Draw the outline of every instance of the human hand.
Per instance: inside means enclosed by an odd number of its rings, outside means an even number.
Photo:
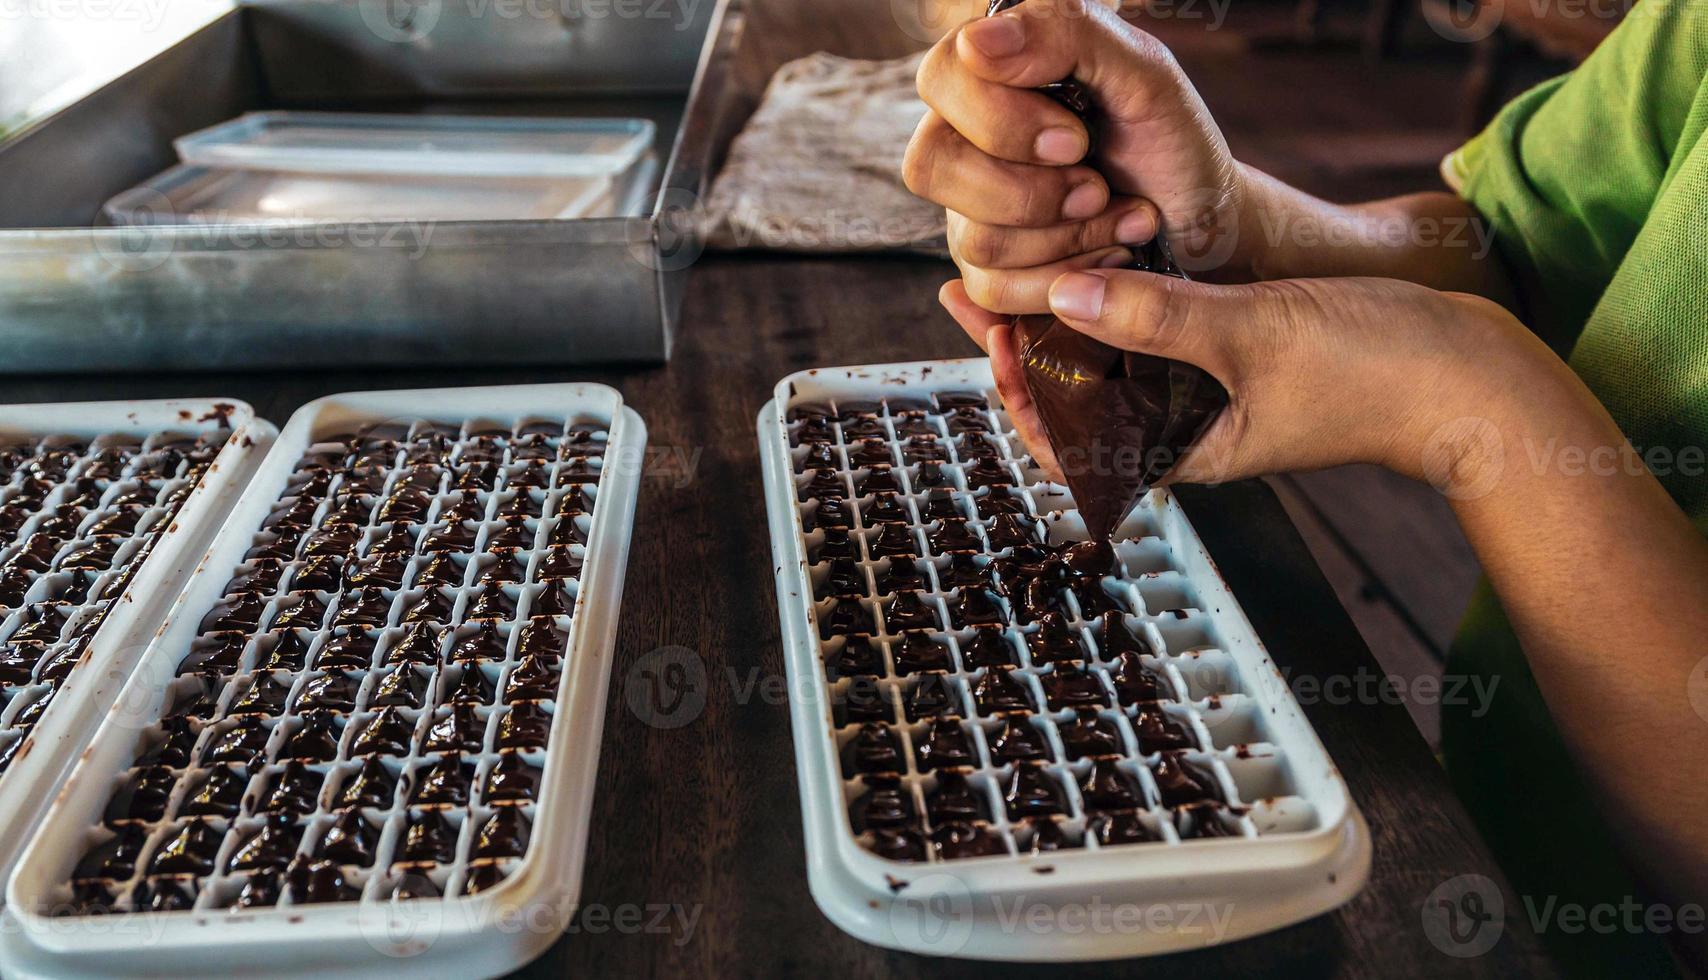
[[[1216,285],[1133,271],[1099,270],[1063,274],[1047,295],[1051,311],[1068,325],[1112,346],[1193,363],[1214,375],[1229,390],[1230,404],[1163,482],[1212,483],[1277,472],[1315,469],[1351,462],[1373,462],[1417,479],[1463,486],[1479,462],[1478,427],[1456,424],[1467,418],[1500,420],[1507,402],[1531,384],[1551,383],[1570,371],[1510,313],[1488,300],[1385,279],[1286,280],[1242,285]],[[1010,319],[975,305],[963,280],[946,283],[939,298],[956,320],[989,354],[1005,408],[1039,465],[1059,481],[1062,476],[1028,393]]]
[[[1051,281],[1072,269],[1122,266],[1132,261],[1128,247],[1148,243],[1162,228],[1184,267],[1202,272],[1206,260],[1233,264],[1234,256],[1221,254],[1238,241],[1237,224],[1247,182],[1207,109],[1165,46],[1093,0],[1030,0],[1005,13],[959,26],[932,47],[919,71],[919,91],[930,109],[910,142],[903,174],[913,192],[948,208],[949,248],[961,269],[968,295],[985,309],[1007,314],[1042,312]],[[1098,108],[1098,151],[1088,160],[1089,133],[1073,113],[1034,88],[1072,75],[1090,88]]]

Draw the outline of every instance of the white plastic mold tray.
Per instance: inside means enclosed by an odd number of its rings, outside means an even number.
[[[542,385],[333,395],[303,407],[285,428],[29,847],[8,889],[15,926],[5,935],[8,976],[352,976],[403,965],[431,975],[493,974],[522,965],[558,938],[578,896],[608,676],[645,436],[643,424],[612,389],[595,385]]]
[[[0,405],[0,877],[8,872],[66,771],[91,737],[170,603],[263,453],[274,431],[234,399]]]
[[[1065,487],[1049,483],[1031,463],[999,404],[985,359],[807,371],[782,380],[759,420],[812,892],[826,916],[863,941],[917,952],[998,960],[1082,960],[1153,954],[1209,945],[1272,930],[1336,908],[1361,889],[1371,859],[1368,833],[1337,771],[1172,495],[1154,491],[1121,525],[1111,552],[1082,544],[1066,562],[1051,556],[1087,535]]]

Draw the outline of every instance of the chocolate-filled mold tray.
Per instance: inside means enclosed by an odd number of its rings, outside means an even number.
[[[93,734],[147,642],[274,433],[240,401],[207,399],[0,406],[0,876],[6,875],[64,774]]]
[[[593,384],[346,393],[305,405],[285,427],[25,853],[8,891],[19,926],[6,937],[8,975],[98,976],[112,971],[157,976],[315,976],[363,974],[400,961],[432,975],[494,974],[524,963],[553,942],[571,915],[579,887],[614,634],[646,431],[614,390]]]
[[[1001,960],[1077,960],[1161,953],[1254,935],[1333,909],[1358,892],[1369,870],[1369,836],[1340,776],[1172,495],[1154,491],[1123,521],[1111,545],[1090,542],[1069,492],[1036,469],[1001,408],[985,359],[808,371],[783,380],[759,420],[812,892],[829,918],[865,942],[921,952]],[[1040,929],[1026,925],[1039,910],[1065,916],[1099,908],[1135,911],[1142,928]]]

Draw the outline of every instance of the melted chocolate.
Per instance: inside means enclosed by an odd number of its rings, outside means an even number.
[[[555,700],[559,686],[560,670],[553,658],[535,654],[530,654],[520,659],[506,677],[503,698],[504,702]]]
[[[926,576],[919,568],[919,564],[910,558],[890,558],[888,566],[878,577],[878,593],[890,596],[896,592],[912,591],[926,587]]]
[[[110,823],[133,821],[152,823],[163,819],[177,776],[167,767],[156,766],[133,771],[110,800],[105,813],[105,820]]]
[[[925,843],[918,831],[911,828],[898,828],[894,829],[878,829],[872,833],[871,850],[878,856],[890,860],[912,862],[924,861],[926,857]]]
[[[961,588],[951,606],[951,617],[957,629],[984,626],[1000,626],[1006,624],[1009,617],[998,596],[992,590],[980,587]]]
[[[357,897],[358,891],[346,881],[340,868],[332,862],[323,860],[311,860],[301,856],[292,860],[285,873],[285,877],[292,902],[296,904],[310,904],[351,901]]]
[[[403,638],[388,648],[382,660],[383,665],[391,666],[405,664],[433,665],[438,662],[440,645],[439,632],[432,624],[424,622],[413,625]]]
[[[177,674],[197,674],[215,676],[232,674],[238,670],[242,655],[246,647],[246,638],[241,634],[219,634],[211,638],[198,639],[192,643],[190,651],[179,664]],[[10,683],[19,683],[5,676],[4,665],[0,663],[0,679]]]
[[[414,732],[414,723],[407,719],[398,707],[386,707],[366,722],[351,742],[350,749],[351,756],[378,755],[403,756],[408,754],[408,748]]]
[[[463,806],[468,802],[473,773],[473,766],[462,761],[459,757],[452,755],[428,764],[415,772],[409,802],[414,805],[430,805]]]
[[[938,824],[960,821],[974,821],[989,819],[989,802],[982,790],[975,789],[969,782],[965,774],[957,770],[944,770],[936,774],[936,785],[926,792],[926,811],[933,823]]]
[[[1141,705],[1131,719],[1141,753],[1148,754],[1194,748],[1198,747],[1196,741],[1183,723],[1171,717],[1155,704]]]
[[[454,861],[458,833],[440,809],[410,810],[406,831],[398,849],[395,864],[445,864]]]
[[[1028,822],[1032,832],[1027,843],[1027,848],[1030,853],[1036,855],[1083,847],[1083,841],[1069,836],[1055,820],[1041,819]]]
[[[526,851],[531,833],[531,822],[519,809],[512,807],[498,808],[480,827],[476,835],[471,856],[475,859],[510,858],[522,856]]]
[[[942,626],[935,604],[920,591],[900,592],[883,608],[885,627],[891,634],[914,630],[927,630],[938,629]]]
[[[303,816],[313,812],[323,779],[321,774],[299,761],[290,761],[279,771],[271,777],[257,807],[258,812],[268,814],[280,814],[291,817]]]
[[[282,812],[268,815],[262,827],[238,845],[227,864],[227,870],[233,872],[264,871],[277,871],[286,867],[292,860],[302,835],[302,828],[291,814]]]
[[[891,651],[896,674],[904,676],[909,674],[928,671],[953,671],[953,664],[948,644],[932,639],[929,634],[921,632],[909,632],[898,642],[892,644]]]
[[[977,765],[977,759],[971,741],[959,721],[952,718],[939,716],[929,721],[923,733],[915,739],[914,750],[918,768],[922,771],[946,768],[969,767]]]
[[[1029,692],[1009,669],[994,667],[985,670],[984,674],[973,684],[973,698],[979,712],[986,715],[1005,712],[1036,710]]]
[[[220,729],[207,744],[201,760],[204,764],[219,763],[233,763],[250,764],[261,760],[271,733],[258,716],[247,715],[235,719]]]
[[[1123,616],[1117,612],[1108,612],[1103,615],[1096,635],[1098,643],[1100,657],[1105,660],[1112,661],[1127,653],[1142,654],[1153,654],[1154,652],[1147,641],[1128,627]]]
[[[1117,730],[1112,722],[1090,711],[1077,712],[1072,721],[1059,725],[1058,731],[1069,760],[1118,754],[1121,750],[1121,742]]]
[[[931,833],[931,842],[940,858],[947,860],[964,858],[1008,854],[1007,848],[1001,836],[986,826],[963,823],[951,823],[939,827]]]
[[[184,816],[231,817],[237,814],[250,781],[249,772],[245,769],[222,766],[211,769],[200,783],[194,786],[180,807],[179,813]]]
[[[223,833],[202,820],[196,819],[186,822],[163,841],[148,862],[147,875],[187,875],[204,876],[212,872],[215,858],[223,838]]]
[[[870,722],[861,725],[843,751],[845,771],[850,775],[866,773],[900,773],[904,770],[900,742],[895,732],[886,725]]]
[[[391,805],[398,780],[390,768],[384,764],[379,756],[369,756],[355,772],[347,773],[344,783],[334,798],[334,806],[341,809],[356,808],[387,808]]]
[[[316,660],[316,667],[323,670],[334,669],[350,670],[367,668],[372,662],[377,642],[375,634],[358,630],[334,636],[322,647]],[[286,644],[282,639],[280,645],[274,649],[275,657]],[[307,643],[292,633],[296,643]]]
[[[450,662],[465,663],[500,661],[506,658],[506,639],[498,630],[499,621],[495,620],[480,621],[474,633],[453,642],[449,655]]]
[[[72,874],[73,879],[128,879],[133,875],[149,835],[146,827],[128,824],[113,828],[113,836],[91,847],[79,861]]]
[[[500,719],[496,734],[495,747],[499,749],[514,749],[535,750],[547,748],[552,724],[552,717],[541,704],[530,702],[520,702],[513,705]]]
[[[363,680],[359,675],[338,671],[329,671],[306,681],[295,702],[294,709],[299,712],[322,711],[335,711],[346,712],[354,709],[356,697]]]
[[[472,896],[489,890],[501,884],[508,875],[499,865],[488,863],[477,865],[470,869],[464,887],[464,894]]]
[[[1181,753],[1164,753],[1151,768],[1163,805],[1174,807],[1203,802],[1225,802],[1220,789],[1213,775],[1196,764],[1185,759]]]
[[[1046,664],[1062,661],[1077,661],[1085,659],[1086,654],[1080,632],[1068,625],[1059,613],[1049,612],[1039,617],[1037,630],[1026,635],[1026,641],[1033,663]]]
[[[367,822],[358,810],[350,809],[337,814],[316,848],[316,856],[344,866],[368,867],[373,864],[379,832]]]
[[[536,799],[543,770],[525,761],[520,754],[515,752],[501,752],[498,761],[487,774],[483,789],[483,798],[488,804],[497,805],[526,803]]]
[[[1029,817],[1056,815],[1065,811],[1060,787],[1041,765],[1034,763],[1017,763],[1004,788],[1004,802],[1010,820],[1018,820]]]
[[[72,881],[72,900],[62,907],[53,907],[53,915],[102,915],[112,911],[119,903],[112,890],[101,881]]]
[[[1010,667],[1018,665],[1016,652],[1003,630],[987,627],[973,629],[971,636],[960,641],[961,656],[966,669],[973,670],[989,667]]]
[[[862,779],[869,790],[853,802],[850,813],[851,821],[857,834],[873,828],[888,828],[908,826],[914,823],[915,815],[912,795],[896,775],[874,775]]]
[[[434,721],[424,738],[423,749],[429,752],[478,752],[483,744],[486,722],[471,704],[453,704],[447,714]]]
[[[1166,474],[1227,405],[1229,395],[1217,379],[1194,365],[1120,350],[1086,336],[1049,315],[1016,317],[1016,337],[1028,390],[1089,532],[1096,539],[1108,539],[1145,490]],[[1088,89],[1071,76],[1040,88],[1077,115],[1096,141],[1095,108]],[[1148,249],[1135,250],[1135,269],[1185,279],[1186,275],[1174,261],[1166,240],[1160,234]],[[1013,7],[1019,0],[992,0],[987,13],[993,15]]]
[[[879,528],[877,534],[868,541],[868,548],[873,558],[919,558],[918,545],[910,528],[903,524],[885,524]]]
[[[1119,759],[1110,757],[1092,759],[1091,767],[1081,779],[1080,790],[1085,808],[1090,811],[1131,809],[1143,806],[1143,797],[1138,783],[1131,773],[1119,767]]]
[[[1104,846],[1150,842],[1160,839],[1144,824],[1137,812],[1129,810],[1094,814],[1087,823],[1088,831]]]
[[[1048,754],[1047,745],[1041,733],[1023,717],[1009,716],[1003,720],[1000,728],[988,740],[993,761],[1000,766],[1023,761],[1047,759]]]
[[[1221,807],[1210,804],[1199,804],[1183,807],[1176,811],[1176,826],[1182,839],[1204,839],[1237,837],[1241,835],[1223,819]]]
[[[133,907],[140,911],[159,912],[183,911],[192,908],[196,899],[196,888],[193,880],[181,878],[149,878],[140,883],[134,891],[131,900]]]
[[[1138,654],[1129,651],[1121,654],[1110,674],[1111,682],[1122,705],[1174,700],[1171,684],[1161,672],[1144,663]]]
[[[954,687],[947,674],[939,672],[924,673],[905,695],[904,713],[909,722],[915,722],[945,714],[958,714],[962,708]]]
[[[282,886],[278,875],[273,872],[262,872],[247,877],[233,902],[232,908],[243,909],[269,908],[278,904],[282,891]]]
[[[1104,706],[1108,700],[1108,696],[1097,676],[1076,663],[1064,662],[1056,665],[1039,675],[1047,705],[1052,710],[1094,708]]]
[[[147,742],[147,747],[138,755],[133,764],[138,767],[159,766],[170,768],[184,768],[189,764],[194,745],[198,737],[198,731],[187,717],[169,718],[162,719]]]
[[[496,687],[493,677],[476,665],[470,665],[462,668],[449,692],[447,700],[453,704],[476,705],[487,705],[493,703],[496,693]]]

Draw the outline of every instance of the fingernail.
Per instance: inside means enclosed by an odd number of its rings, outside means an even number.
[[[1078,161],[1085,152],[1084,140],[1076,130],[1066,127],[1051,127],[1042,131],[1035,140],[1035,154],[1040,161],[1053,164],[1070,164]]]
[[[1069,319],[1094,320],[1100,315],[1107,283],[1104,277],[1081,272],[1066,273],[1057,279],[1050,291],[1049,297],[1051,308],[1059,315]]]
[[[1024,28],[1018,18],[1009,15],[980,20],[969,25],[963,33],[980,53],[990,58],[1004,58],[1018,53],[1025,45]]]
[[[1080,185],[1072,189],[1064,201],[1062,213],[1065,220],[1083,220],[1094,216],[1101,212],[1105,202],[1105,192],[1097,182],[1091,181]]]
[[[1116,233],[1117,240],[1121,243],[1135,245],[1148,243],[1155,238],[1157,230],[1155,220],[1149,209],[1141,208],[1122,217],[1117,224]]]
[[[1105,256],[1096,263],[1096,268],[1120,268],[1132,265],[1134,258],[1133,253],[1126,249],[1119,249]]]

